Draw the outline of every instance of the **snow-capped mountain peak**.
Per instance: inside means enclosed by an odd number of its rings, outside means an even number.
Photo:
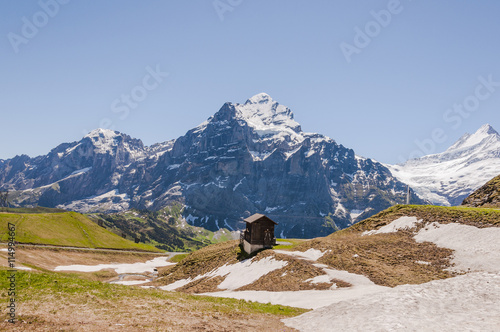
[[[90,140],[95,148],[95,151],[99,153],[105,153],[112,152],[113,147],[117,146],[119,142],[119,138],[122,136],[119,132],[108,129],[99,128],[92,131],[83,138],[86,139],[90,139]]]
[[[462,200],[493,177],[497,176],[500,171],[500,134],[488,124],[481,126],[474,134],[465,134],[460,139],[444,152],[410,160],[401,165],[386,165],[395,177],[411,186],[423,198],[440,205],[460,205]]]
[[[296,133],[300,133],[301,129],[300,124],[295,121],[292,111],[287,107],[276,102],[267,93],[259,93],[246,101],[245,104],[235,104],[236,113],[236,117],[240,120],[246,121],[249,126],[262,133],[267,133],[279,131],[289,131],[290,129]]]
[[[117,136],[119,136],[119,132],[114,131],[110,129],[107,129],[97,128],[88,133],[84,138],[93,138],[108,139],[113,139]]]
[[[86,135],[78,145],[84,144],[86,146],[92,146],[93,153],[114,155],[119,151],[122,153],[129,154],[132,159],[135,159],[145,157],[144,147],[141,140],[132,138],[128,135],[113,130],[98,128]]]
[[[496,130],[489,124],[485,124],[480,128],[472,135],[468,133],[464,134],[457,142],[450,147],[447,151],[452,151],[465,148],[471,147],[481,143],[486,140],[491,138],[496,139],[500,141],[500,136]]]
[[[246,101],[245,104],[260,104],[269,103],[269,102],[273,103],[275,102],[267,93],[261,92],[263,93],[259,93],[253,96]]]
[[[300,124],[294,120],[293,112],[287,107],[278,103],[265,93],[260,93],[250,98],[243,104],[226,102],[217,113],[192,130],[195,132],[201,134],[209,127],[215,126],[217,128],[229,128],[232,126],[248,126],[258,137],[254,139],[261,139],[265,140],[272,139],[284,140],[296,142],[300,142],[305,139]]]

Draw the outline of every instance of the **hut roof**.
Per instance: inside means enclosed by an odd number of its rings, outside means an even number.
[[[257,213],[253,215],[243,220],[248,223],[252,223],[258,220],[262,219],[266,218],[265,219],[269,220],[275,224],[277,224],[277,223],[273,221],[273,220],[262,214],[259,214]]]

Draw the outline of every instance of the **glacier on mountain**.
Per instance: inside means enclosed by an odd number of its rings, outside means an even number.
[[[500,135],[487,123],[481,127],[473,134],[465,134],[449,148],[444,152],[410,160],[403,164],[395,165],[386,165],[397,179],[411,186],[420,197],[435,204],[447,206],[460,205],[463,200],[475,190],[500,173]]]

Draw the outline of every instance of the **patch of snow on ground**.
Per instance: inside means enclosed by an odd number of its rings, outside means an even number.
[[[180,168],[181,166],[181,164],[172,164],[171,166],[170,164],[167,168],[167,170],[171,170]]]
[[[365,210],[354,209],[350,211],[350,214],[351,220],[354,220],[362,214],[363,214]]]
[[[423,265],[429,265],[432,263],[425,261],[415,261],[415,263]]]
[[[322,268],[328,276],[329,276],[330,280],[335,279],[339,279],[349,283],[353,285],[353,287],[358,286],[376,286],[370,279],[362,275],[352,273],[345,271],[328,268],[328,266],[323,264],[313,264],[315,267]],[[387,287],[377,286],[378,287],[386,288]]]
[[[123,281],[119,281],[109,282],[112,284],[129,285],[136,285],[143,284],[151,281],[149,280],[135,280],[125,281],[121,280]]]
[[[263,276],[275,270],[283,268],[289,263],[285,261],[278,261],[271,257],[267,257],[257,261],[253,261],[254,258],[245,260],[231,265],[225,265],[203,275],[199,275],[192,279],[191,278],[180,280],[168,285],[160,287],[160,289],[167,290],[174,290],[184,286],[194,281],[207,277],[209,278],[218,276],[225,277],[225,280],[218,285],[219,289],[233,290],[252,283],[256,281]]]
[[[274,211],[279,209],[283,207],[280,206],[276,206],[278,207],[266,207],[265,212],[265,213],[269,213],[274,212]]]
[[[500,273],[500,227],[479,228],[472,226],[455,223],[445,224],[431,223],[417,233],[414,238],[418,242],[428,241],[434,243],[438,246],[454,250],[454,257],[452,262],[456,265],[451,270],[460,271],[466,271],[469,269],[472,271],[482,271]]]
[[[190,282],[198,280],[203,278],[206,275],[201,275],[194,278],[190,278],[179,280],[173,283],[163,286],[158,287],[159,289],[168,291],[172,291],[176,289],[180,288],[190,283]]]
[[[275,292],[263,291],[228,291],[198,294],[201,295],[241,299],[263,303],[269,303],[277,305],[284,305],[307,309],[316,309],[344,301],[361,297],[369,294],[373,294],[387,289],[387,287],[379,286],[362,286],[346,288],[339,288],[332,290],[314,290],[292,291]]]
[[[342,271],[330,269],[326,265],[320,264],[314,264],[314,266],[321,268],[325,271],[325,275],[309,279],[309,281],[316,282],[329,282],[336,278],[350,283],[353,287],[343,288],[336,288],[336,284],[329,290],[315,290],[293,291],[276,292],[260,291],[235,291],[229,290],[221,292],[199,294],[202,295],[242,299],[264,303],[268,303],[291,306],[308,309],[316,309],[346,300],[358,298],[367,294],[371,294],[386,290],[388,287],[375,285],[371,280],[364,276]],[[318,257],[318,252],[324,255],[318,250],[311,249],[307,251],[305,256],[303,252],[293,252],[278,250],[274,252],[294,253],[297,258],[302,253],[303,259],[311,260],[311,258]]]
[[[107,210],[123,211],[129,208],[130,197],[126,193],[120,194],[118,190],[115,189],[98,196],[93,196],[80,200],[76,200],[71,202],[67,204],[62,204],[55,206],[58,208],[70,210],[79,212],[83,213],[87,213],[92,211]]]
[[[92,272],[99,271],[105,269],[114,269],[118,274],[135,273],[144,273],[148,272],[152,273],[154,272],[154,268],[172,265],[175,265],[175,263],[168,262],[169,257],[158,257],[151,260],[147,261],[143,263],[117,264],[110,264],[88,265],[79,265],[57,266],[53,271],[69,271],[88,272]]]
[[[321,283],[329,283],[330,281],[330,277],[327,275],[322,275],[307,279],[304,281],[307,282],[314,284]]]
[[[415,217],[408,217],[404,216],[406,217],[401,217],[395,220],[389,224],[384,226],[377,230],[365,231],[362,234],[362,236],[386,233],[392,233],[396,232],[401,229],[406,230],[411,229],[415,227],[417,223],[421,222],[423,220],[419,220]]]
[[[285,261],[278,261],[269,256],[256,262],[246,261],[230,266],[224,266],[218,269],[217,273],[214,275],[220,275],[222,276],[227,275],[226,279],[217,287],[220,289],[224,289],[233,290],[252,283],[272,271],[283,268],[289,263]]]
[[[245,177],[239,181],[233,188],[233,192],[236,191],[237,188],[242,184],[244,179],[246,179],[246,177]]]
[[[500,331],[500,325],[500,274],[472,273],[453,278],[434,281],[419,285],[403,285],[381,292],[366,294],[355,299],[344,301],[303,314],[299,316],[282,320],[286,325],[302,331],[447,331]],[[315,294],[309,294],[313,298]]]
[[[316,249],[311,248],[304,252],[296,251],[277,250],[273,250],[277,253],[293,256],[295,256],[299,258],[312,261],[316,261],[324,255],[324,252],[321,251]]]
[[[32,270],[31,268],[22,266],[16,266],[15,269],[20,270],[24,270],[28,271]]]
[[[252,156],[253,160],[256,161],[260,161],[264,160],[271,155],[274,150],[273,151],[267,152],[265,152],[249,151]]]
[[[82,168],[84,169],[77,170],[71,173],[70,175],[77,175],[85,173],[91,170],[92,168],[93,167],[88,167],[86,168]]]

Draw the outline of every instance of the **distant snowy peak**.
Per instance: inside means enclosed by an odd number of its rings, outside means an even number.
[[[293,113],[288,107],[281,105],[275,101],[266,93],[259,93],[246,101],[245,104],[236,104],[235,106],[237,118],[245,121],[252,127],[257,130],[267,131],[268,130],[292,130],[297,133],[301,132],[300,124],[295,121]]]
[[[460,205],[462,200],[489,180],[500,173],[500,135],[487,123],[473,134],[465,134],[460,139],[444,152],[410,160],[401,165],[386,165],[391,171],[393,175],[401,181],[410,185],[423,198],[440,205]]]
[[[113,139],[121,134],[119,132],[108,129],[97,128],[88,133],[84,138],[100,139],[104,139],[108,140]]]
[[[258,93],[247,100],[245,104],[259,104],[274,103],[275,101],[266,93]]]
[[[447,152],[451,151],[455,151],[460,149],[467,148],[477,145],[481,143],[488,143],[492,141],[500,142],[500,136],[496,130],[489,124],[485,124],[478,130],[472,135],[467,133],[463,135],[460,139],[447,150]]]
[[[92,131],[83,138],[83,140],[87,139],[91,141],[92,145],[96,146],[96,152],[105,153],[111,151],[113,146],[117,146],[119,142],[121,135],[119,132],[108,129],[99,128]]]
[[[144,146],[141,140],[133,138],[128,135],[108,129],[99,128],[92,131],[83,138],[79,145],[86,141],[91,143],[94,148],[94,152],[101,154],[108,154],[106,153],[114,154],[117,148],[119,147],[131,153],[134,158],[143,157],[144,153]]]

